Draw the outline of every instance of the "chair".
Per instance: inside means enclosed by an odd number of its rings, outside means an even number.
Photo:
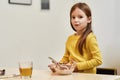
[[[112,75],[117,75],[117,69],[113,68],[97,68],[97,74],[101,74]]]

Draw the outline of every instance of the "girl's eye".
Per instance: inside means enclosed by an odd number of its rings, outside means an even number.
[[[83,18],[83,16],[79,16],[79,18]]]
[[[73,19],[75,19],[74,15],[72,18]]]

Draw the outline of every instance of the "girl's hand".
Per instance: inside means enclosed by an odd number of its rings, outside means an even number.
[[[52,72],[57,72],[55,71],[56,65],[55,64],[52,64],[48,65],[48,66]]]
[[[56,73],[59,74],[71,74],[74,70],[75,66],[74,65],[69,63],[65,64],[64,63],[60,63],[58,67],[55,68]]]

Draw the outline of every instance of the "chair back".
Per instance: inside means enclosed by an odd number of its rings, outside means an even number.
[[[117,69],[113,68],[97,68],[97,74],[102,74],[113,75],[117,75]]]

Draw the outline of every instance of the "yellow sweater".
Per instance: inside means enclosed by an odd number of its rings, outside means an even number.
[[[102,59],[100,50],[95,36],[93,33],[91,33],[87,36],[86,41],[86,48],[83,48],[83,54],[82,56],[76,47],[77,42],[80,37],[80,36],[74,34],[68,37],[68,39],[66,43],[66,48],[65,53],[63,57],[60,62],[63,63],[67,63],[71,60],[73,60],[77,62],[77,64],[78,72],[85,73],[96,73],[96,66],[98,66],[102,64]]]

